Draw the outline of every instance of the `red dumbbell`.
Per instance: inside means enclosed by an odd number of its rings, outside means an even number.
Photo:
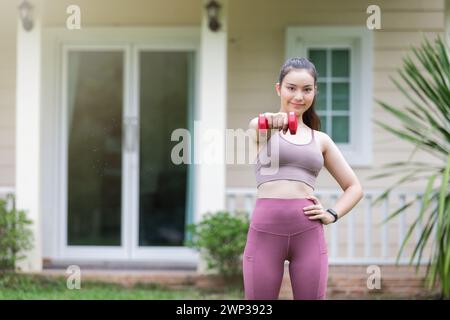
[[[298,122],[297,118],[294,112],[289,112],[288,117],[288,124],[289,130],[292,135],[295,135],[297,130]]]
[[[288,117],[288,127],[291,134],[293,135],[295,134],[297,129],[298,123],[297,117],[296,117],[294,112],[289,112]],[[265,114],[261,114],[259,115],[258,128],[261,129],[269,129],[268,122],[267,118],[263,115]]]
[[[264,115],[265,114],[261,114],[259,115],[258,128],[259,130],[263,129],[267,129],[269,128],[268,124],[268,120],[267,119]]]

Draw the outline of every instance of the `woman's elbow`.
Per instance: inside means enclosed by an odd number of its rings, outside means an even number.
[[[364,196],[364,192],[362,186],[359,181],[358,181],[351,184],[351,189],[358,198],[358,201],[362,199]]]
[[[359,183],[357,186],[358,193],[359,199],[359,200],[363,199],[364,195],[364,192],[362,187]]]

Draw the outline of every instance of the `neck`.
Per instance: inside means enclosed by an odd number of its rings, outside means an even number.
[[[303,122],[301,117],[298,117],[298,127],[307,127]]]
[[[298,126],[299,128],[303,128],[301,127],[305,128],[307,127],[304,123],[302,117],[302,113],[300,116],[297,116]]]

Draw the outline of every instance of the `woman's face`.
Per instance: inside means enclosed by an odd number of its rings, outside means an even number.
[[[284,78],[281,87],[279,83],[276,84],[276,90],[281,99],[281,112],[295,112],[297,116],[299,116],[308,110],[311,106],[313,102],[317,89],[315,85],[313,76],[305,69],[292,69]]]

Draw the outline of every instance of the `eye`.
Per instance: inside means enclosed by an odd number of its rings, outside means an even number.
[[[308,88],[307,87],[306,92],[308,92],[308,93],[312,91],[312,88]]]
[[[292,87],[288,87],[289,90],[295,89]]]

